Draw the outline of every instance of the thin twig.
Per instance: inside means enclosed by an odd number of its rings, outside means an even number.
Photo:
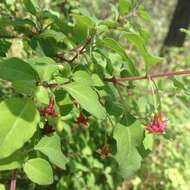
[[[119,15],[118,20],[117,19],[118,23],[120,23],[121,24],[126,21],[130,18],[132,17],[136,17],[137,15],[137,11],[140,5],[141,4],[142,4],[141,0],[139,0],[135,6],[136,7],[131,8],[133,9],[129,11],[128,14],[123,16]]]
[[[107,82],[111,82],[115,85],[125,86],[122,82],[128,81],[141,80],[151,80],[166,77],[170,77],[180,75],[190,75],[190,70],[183,70],[185,71],[181,71],[169,72],[156,74],[143,76],[139,76],[125,77],[118,77],[106,78],[102,79]],[[47,84],[49,83],[43,83],[37,82],[36,85],[39,86],[43,86],[47,88],[62,88],[62,86],[67,84],[73,81],[68,81],[60,84],[56,83]]]
[[[132,81],[137,80],[148,80],[149,78],[154,79],[156,79],[166,77],[170,77],[180,75],[190,75],[190,70],[182,70],[184,71],[180,71],[168,72],[162,73],[150,75],[146,76],[148,75],[143,76],[139,76],[123,77],[117,77],[109,78],[105,78],[104,81],[111,82],[113,83],[113,81],[116,82]]]
[[[16,190],[16,170],[13,170],[12,173],[11,179],[10,190]]]
[[[84,53],[86,48],[91,42],[94,36],[94,33],[93,35],[87,38],[85,43],[84,44],[84,45],[79,48],[76,49],[76,52],[74,56],[72,57],[74,58],[69,59],[64,56],[64,53],[59,53],[55,55],[55,56],[61,60],[66,62],[69,63],[73,63],[75,59],[77,59],[79,55],[83,54]]]

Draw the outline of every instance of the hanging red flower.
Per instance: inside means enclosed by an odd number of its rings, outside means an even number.
[[[156,113],[153,118],[151,122],[146,128],[146,130],[150,132],[151,133],[164,133],[164,132],[166,128],[166,124],[165,115],[161,112],[157,113]]]
[[[104,146],[97,150],[97,152],[103,160],[104,159],[106,159],[109,155],[110,157],[111,152],[108,146],[106,145],[104,145]]]
[[[76,122],[77,124],[87,126],[88,124],[89,119],[87,117],[86,118],[82,112],[81,112],[79,116],[78,118],[77,116]]]
[[[58,114],[54,111],[54,107],[55,101],[53,95],[50,99],[49,104],[48,106],[44,108],[39,110],[40,114],[45,117],[51,116],[56,117],[57,115]]]
[[[43,128],[42,131],[44,135],[48,135],[54,132],[55,130],[53,126],[51,124],[50,126],[47,120],[46,123],[45,123]]]

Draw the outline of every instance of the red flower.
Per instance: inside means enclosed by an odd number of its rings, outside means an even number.
[[[150,132],[151,133],[163,133],[165,130],[166,126],[166,122],[164,114],[161,112],[157,113],[156,113],[153,118],[151,122],[146,128],[146,130]]]
[[[42,131],[44,135],[48,135],[54,132],[55,130],[51,124],[50,126],[47,120],[46,123],[45,123],[43,128]]]
[[[54,111],[54,107],[55,101],[53,95],[50,99],[49,104],[47,107],[39,110],[40,114],[45,117],[52,116],[56,117],[57,115],[58,114]]]
[[[99,156],[103,159],[106,159],[110,154],[111,153],[109,147],[106,145],[105,145],[96,151],[98,152],[97,153],[101,155]]]
[[[88,124],[89,119],[85,117],[83,113],[81,112],[79,116],[78,118],[77,116],[76,123],[80,125],[81,124],[87,126]]]

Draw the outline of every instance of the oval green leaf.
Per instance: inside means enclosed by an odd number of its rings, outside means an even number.
[[[43,137],[35,147],[35,148],[33,149],[38,150],[48,157],[51,162],[62,169],[65,169],[65,164],[67,163],[67,159],[63,154],[61,150],[61,146],[60,137],[56,134],[55,134],[51,136],[47,136]]]
[[[32,1],[33,0],[24,0],[23,2],[25,7],[27,10],[27,12],[28,10],[31,14],[36,15],[37,12],[35,7]]]
[[[0,184],[0,190],[5,190],[5,186],[2,184]]]
[[[36,72],[37,72],[39,76],[42,81],[50,81],[52,78],[53,74],[57,71],[58,71],[58,67],[53,59],[52,59],[48,57],[39,57],[41,58],[37,58],[29,59],[28,61]]]
[[[139,169],[140,169],[141,163],[142,158],[137,149],[138,145],[139,147],[143,140],[143,130],[139,122],[136,122],[134,123],[128,127],[125,126],[120,124],[117,125],[114,131],[114,139],[116,140],[117,144],[117,152],[115,156],[119,166],[119,173],[123,178],[127,178],[131,176]]]
[[[20,148],[31,138],[36,130],[37,123],[38,123],[40,118],[38,113],[35,107],[33,102],[29,99],[13,98],[6,101],[5,101],[0,104],[0,115],[2,116],[0,119],[0,128],[1,132],[0,133],[0,159],[7,157]]]
[[[81,83],[73,82],[75,83],[71,83],[64,86],[64,88],[72,97],[76,99],[79,104],[87,111],[98,118],[101,119],[105,118],[106,113],[105,109],[100,103],[98,99],[98,95],[96,93],[91,87],[83,85]]]
[[[39,184],[40,185],[49,185],[53,183],[53,173],[52,168],[48,161],[45,160],[40,158],[34,158],[36,159],[31,159],[26,162],[24,166],[24,171],[29,179],[35,183]]]
[[[73,80],[77,82],[81,83],[85,85],[93,86],[94,84],[94,83],[89,73],[88,72],[79,70],[80,71],[76,71],[73,75]]]
[[[5,80],[13,81],[20,80],[34,80],[38,79],[38,75],[34,69],[26,62],[20,59],[16,58],[8,58],[10,59],[2,60],[0,63],[0,78],[4,79]]]

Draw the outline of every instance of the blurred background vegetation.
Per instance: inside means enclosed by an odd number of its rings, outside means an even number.
[[[189,136],[190,132],[190,122],[189,118],[190,114],[189,106],[187,103],[189,99],[188,89],[189,90],[188,84],[185,84],[184,90],[179,87],[183,83],[171,81],[165,82],[161,80],[158,83],[165,106],[165,110],[167,110],[170,135],[167,140],[161,136],[158,136],[154,145],[154,150],[145,160],[142,165],[142,168],[137,175],[130,179],[121,183],[117,190],[125,190],[129,189],[136,190],[189,190],[190,184],[190,153],[188,149],[190,146],[190,140]],[[177,69],[188,68],[190,63],[190,56],[189,52],[190,44],[190,37],[185,38],[185,42],[180,45],[174,43],[166,44],[166,40],[177,5],[178,6],[178,2],[182,3],[186,0],[143,0],[142,4],[150,15],[151,21],[144,23],[144,29],[150,32],[149,49],[157,54],[161,54],[164,58],[164,63],[162,63],[162,67],[158,66],[152,72],[157,72],[173,70]],[[74,11],[78,11],[93,15],[99,18],[106,18],[113,15],[114,9],[113,4],[115,5],[119,1],[115,0],[62,0],[58,1],[48,0],[40,1],[42,7],[48,9],[56,6],[63,10],[65,6],[72,7]],[[114,179],[109,178],[110,169],[108,166],[104,172],[107,178],[110,188],[113,187]],[[10,51],[11,55],[14,55],[14,51],[18,53],[20,44],[17,41]],[[87,180],[93,184],[94,177],[89,175]],[[88,147],[82,151],[88,156],[90,155]],[[101,164],[97,162],[97,170],[102,170]],[[11,4],[17,0],[7,0],[7,4]],[[175,91],[170,92],[171,86],[175,85]],[[87,170],[81,165],[77,166],[83,171]],[[81,173],[77,172],[76,178],[80,178]],[[186,7],[188,12],[190,6],[189,2]],[[1,182],[8,176],[4,176],[0,181]],[[182,20],[187,18],[181,17]],[[172,109],[172,114],[169,113]],[[173,41],[178,40],[174,38]],[[169,45],[170,48],[166,50]],[[180,82],[185,82],[184,80]]]

